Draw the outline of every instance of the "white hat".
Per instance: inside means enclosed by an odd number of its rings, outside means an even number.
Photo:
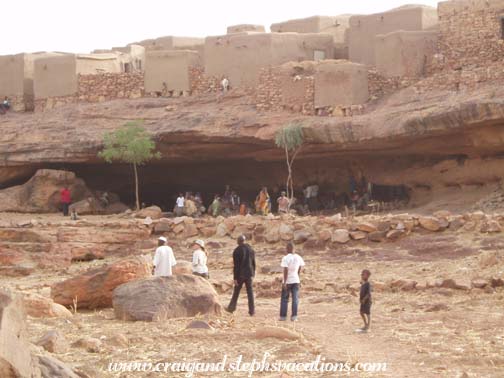
[[[161,241],[162,241],[166,243],[168,242],[166,241],[168,241],[166,237],[162,236],[157,239]]]
[[[202,240],[199,239],[197,240],[193,243],[199,246],[204,249],[205,249],[205,242]]]

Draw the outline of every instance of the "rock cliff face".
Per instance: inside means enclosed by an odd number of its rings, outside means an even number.
[[[107,165],[97,158],[104,132],[115,129],[129,120],[143,119],[145,127],[152,133],[163,156],[161,160],[145,167],[141,173],[143,195],[153,202],[178,190],[200,190],[208,194],[222,191],[224,184],[230,184],[243,192],[253,194],[259,186],[282,187],[284,179],[283,153],[273,145],[274,133],[290,122],[298,122],[303,125],[308,144],[298,160],[295,175],[298,186],[314,181],[335,191],[346,190],[349,169],[362,172],[374,183],[388,185],[406,185],[414,191],[427,191],[486,185],[497,182],[504,174],[501,152],[504,145],[504,88],[489,85],[473,92],[433,92],[418,94],[410,87],[368,106],[367,114],[351,117],[311,117],[279,112],[258,113],[249,98],[233,92],[219,99],[213,95],[174,99],[153,99],[121,100],[89,105],[72,105],[40,114],[9,114],[0,118],[0,182],[7,186],[25,181],[39,168],[67,168],[77,173],[94,189],[111,190],[127,196],[131,189],[131,170],[128,166]]]

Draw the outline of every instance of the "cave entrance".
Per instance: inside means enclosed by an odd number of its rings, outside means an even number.
[[[227,184],[237,192],[243,201],[253,208],[254,201],[261,187],[267,186],[271,197],[273,210],[276,211],[276,199],[285,188],[286,170],[284,161],[273,161],[261,162],[253,160],[234,160],[230,161],[214,161],[194,163],[176,163],[156,162],[139,168],[139,173],[141,202],[147,206],[158,205],[165,211],[172,211],[178,194],[188,192],[201,194],[207,208],[215,194],[223,195]],[[303,200],[303,189],[309,185],[319,185],[319,201],[318,210],[340,210],[348,203],[349,193],[349,176],[348,163],[339,159],[305,159],[297,161],[294,173],[296,198]],[[92,190],[108,191],[118,194],[122,202],[132,207],[135,202],[133,169],[130,165],[102,163],[98,164],[79,164],[50,167],[74,171]],[[371,180],[373,184],[372,199],[382,202],[409,201],[410,189],[403,185],[386,185],[376,184]]]

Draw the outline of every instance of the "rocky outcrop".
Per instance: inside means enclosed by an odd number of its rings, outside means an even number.
[[[55,302],[65,306],[76,306],[79,308],[87,308],[92,309],[112,306],[112,294],[114,289],[119,286],[130,281],[141,279],[151,275],[152,266],[149,258],[143,256],[124,259],[102,267],[90,270],[76,277],[54,284],[51,289],[51,296]]]
[[[190,317],[199,314],[221,315],[221,306],[217,293],[209,282],[201,277],[190,275],[180,275],[169,277],[159,277],[135,281],[122,285],[114,290],[113,305],[116,318],[123,320],[157,321],[180,317]]]

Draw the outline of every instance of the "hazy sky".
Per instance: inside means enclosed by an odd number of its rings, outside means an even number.
[[[136,0],[17,0],[2,2],[1,20],[2,38],[0,44],[0,55],[23,52],[46,51],[88,52],[94,49],[118,46],[148,38],[170,35],[203,37],[209,35],[225,34],[227,26],[236,24],[249,23],[265,25],[268,29],[271,23],[315,15],[362,14],[381,12],[405,4],[405,0],[302,0]],[[419,0],[414,3],[436,6],[437,0]]]

